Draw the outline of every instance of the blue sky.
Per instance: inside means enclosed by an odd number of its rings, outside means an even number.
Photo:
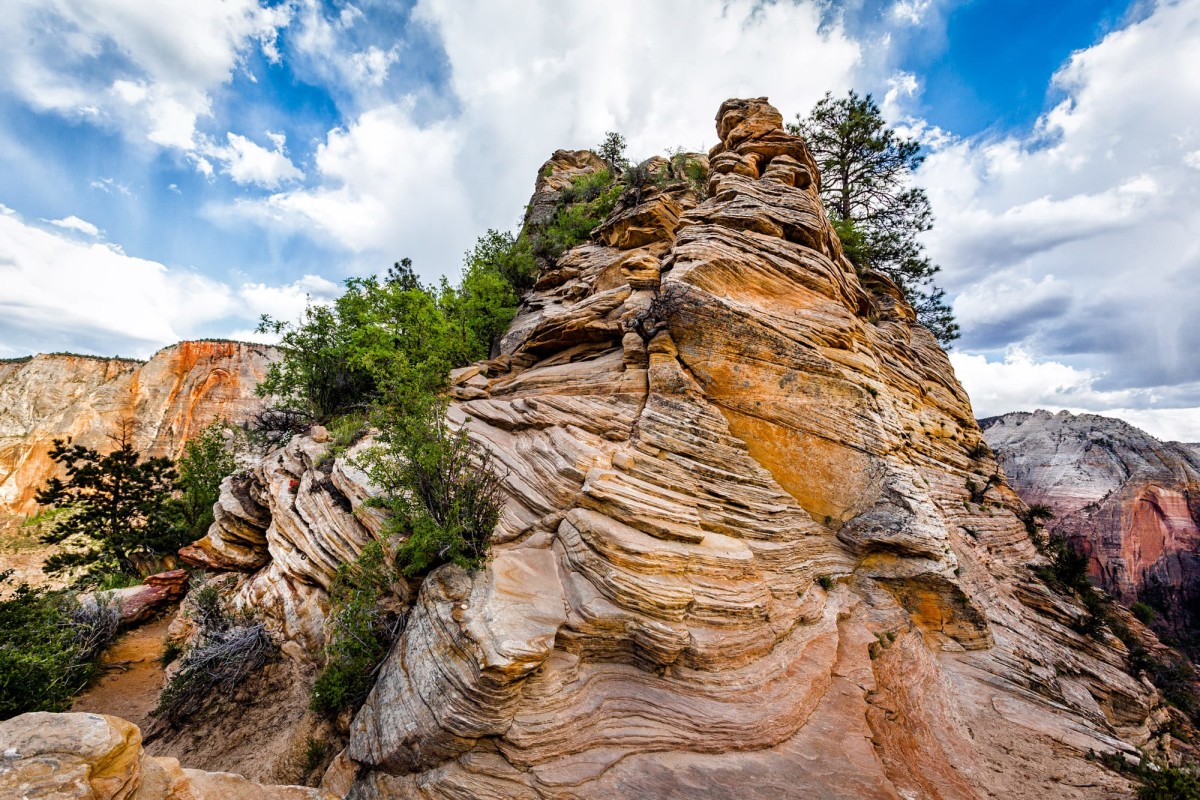
[[[145,355],[177,338],[250,335],[259,312],[293,318],[307,298],[329,298],[347,276],[378,271],[408,255],[426,278],[457,274],[461,255],[485,228],[515,225],[541,162],[556,148],[593,146],[608,128],[624,131],[634,156],[713,144],[712,114],[726,96],[767,95],[788,115],[807,109],[825,90],[874,92],[892,123],[924,139],[929,157],[917,179],[929,189],[938,221],[927,242],[965,331],[953,358],[980,414],[1041,406],[1119,414],[1159,434],[1200,440],[1200,327],[1191,321],[1198,295],[1200,195],[1200,2],[945,0],[580,2],[452,0],[321,2],[317,0],[14,0],[0,22],[5,67],[0,72],[0,357],[52,350]]]

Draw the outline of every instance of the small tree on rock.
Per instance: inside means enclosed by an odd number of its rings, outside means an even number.
[[[932,227],[932,214],[925,190],[911,185],[911,175],[924,159],[918,140],[898,137],[884,122],[880,110],[870,95],[863,97],[851,90],[846,97],[835,98],[828,92],[807,115],[788,126],[790,132],[804,137],[821,171],[821,196],[848,257],[859,269],[871,269],[885,274],[897,283],[917,313],[918,319],[944,346],[959,337],[958,326],[940,288],[933,284],[933,276],[941,269],[926,256],[917,236]]]
[[[173,498],[177,474],[171,459],[153,458],[142,460],[132,443],[132,423],[126,420],[113,440],[117,448],[104,456],[93,449],[56,439],[49,456],[65,468],[66,481],[53,476],[36,496],[37,503],[63,509],[51,531],[41,538],[48,544],[79,543],[81,548],[61,551],[47,559],[44,570],[53,573],[81,567],[86,569],[80,582],[94,582],[105,574],[118,573],[133,576],[150,572],[159,556],[173,553],[191,539],[181,522],[180,506]]]

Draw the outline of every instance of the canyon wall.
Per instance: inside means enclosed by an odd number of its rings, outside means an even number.
[[[1099,585],[1126,605],[1145,598],[1177,622],[1195,628],[1200,607],[1200,455],[1193,445],[1160,441],[1122,420],[1089,414],[1037,412],[1008,414],[981,421],[986,441],[993,448],[1009,482],[1026,502],[1049,505],[1056,516],[1047,523],[1047,532],[1066,537],[1090,556],[1089,570]]]
[[[218,418],[241,421],[262,403],[253,392],[274,353],[272,347],[229,341],[187,341],[162,349],[145,362],[64,354],[38,355],[26,360],[0,362],[0,517],[33,514],[37,508],[34,496],[57,467],[47,456],[54,439],[71,437],[74,442],[103,451],[113,448],[109,437],[118,432],[123,420],[133,420],[134,447],[146,456],[179,457],[186,440]]]
[[[1046,587],[1028,567],[1041,559],[1018,516],[1023,503],[1001,478],[947,357],[886,276],[858,273],[845,257],[819,199],[817,167],[802,140],[785,133],[780,113],[761,98],[723,103],[705,191],[671,180],[630,189],[589,241],[546,263],[501,344],[501,356],[452,373],[450,417],[500,464],[508,498],[487,566],[474,574],[446,565],[398,593],[404,625],[363,708],[344,724],[349,743],[325,773],[325,790],[354,798],[678,797],[1071,798],[1128,796],[1127,780],[1088,756],[1094,751],[1136,757],[1135,747],[1154,743],[1168,716],[1152,686],[1130,674],[1123,645],[1105,632],[1080,634],[1083,607]],[[300,438],[224,484],[213,529],[186,553],[192,563],[229,571],[226,600],[258,611],[281,643],[288,692],[238,704],[155,742],[156,751],[200,760],[222,758],[257,779],[274,778],[282,766],[255,761],[265,750],[293,748],[313,723],[301,704],[321,655],[328,590],[337,567],[381,532],[378,515],[363,502],[374,491],[351,459],[370,439],[334,459],[320,436]],[[592,153],[559,151],[541,169],[527,219],[531,234],[551,218],[570,179],[605,167]],[[248,727],[254,731],[220,753],[205,748]]]

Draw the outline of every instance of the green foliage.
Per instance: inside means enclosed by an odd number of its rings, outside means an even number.
[[[549,224],[535,239],[533,250],[534,254],[553,260],[589,237],[592,231],[608,217],[625,187],[620,183],[614,183],[611,173],[607,169],[574,177],[571,185],[563,189],[559,198],[559,205]]]
[[[619,172],[628,166],[628,161],[625,156],[626,140],[620,133],[613,131],[607,131],[601,144],[596,148],[596,152],[614,171]]]
[[[1137,619],[1144,624],[1148,625],[1154,620],[1156,613],[1152,607],[1146,603],[1141,601],[1136,601],[1131,605],[1130,610]]]
[[[408,258],[396,263],[383,281],[375,277],[348,279],[345,292],[330,306],[310,305],[299,323],[286,323],[264,316],[258,330],[279,335],[283,358],[273,363],[257,389],[259,395],[276,399],[276,414],[288,413],[324,423],[340,415],[365,412],[383,403],[402,414],[442,388],[450,369],[487,357],[495,339],[502,333],[516,311],[519,291],[533,280],[532,253],[527,242],[490,230],[467,256],[462,282],[456,288],[443,281],[439,287],[420,284]]]
[[[390,595],[393,572],[383,546],[378,542],[371,542],[355,561],[341,565],[330,590],[330,609],[327,617],[325,663],[313,686],[310,705],[313,710],[333,717],[347,709],[353,710],[362,705],[374,682],[375,674],[398,630],[399,616],[385,609],[384,603]]]
[[[537,276],[537,269],[528,240],[509,233],[490,229],[477,240],[473,249],[466,254],[464,261],[466,273],[477,270],[498,275],[518,294],[533,286]]]
[[[918,141],[899,137],[886,125],[872,96],[861,97],[851,90],[846,97],[836,99],[828,92],[807,115],[788,127],[791,132],[805,137],[822,173],[821,194],[850,260],[861,269],[871,269],[886,274],[899,286],[916,311],[919,319],[944,345],[958,338],[958,327],[940,289],[932,283],[939,267],[931,263],[917,237],[932,227],[932,215],[926,191],[911,185],[911,175],[924,159]]]
[[[1049,506],[1044,504],[1035,503],[1027,506],[1016,514],[1023,523],[1034,544],[1041,549],[1047,544],[1041,531],[1044,523],[1055,517],[1053,511]]]
[[[490,452],[470,442],[465,426],[455,431],[447,424],[444,404],[434,401],[419,413],[383,424],[378,447],[366,453],[360,463],[382,494],[375,502],[390,512],[391,533],[408,536],[397,550],[397,562],[405,575],[416,576],[444,563],[453,563],[469,570],[477,570],[485,563],[490,536],[498,521],[502,504],[502,477],[498,475]]]
[[[115,604],[101,600],[81,604],[72,593],[33,588],[23,584],[16,587],[7,600],[0,601],[0,721],[29,711],[66,711],[73,696],[83,689],[96,673],[95,660],[115,636],[119,615]]]
[[[213,507],[220,495],[220,485],[223,479],[234,472],[237,466],[232,444],[235,430],[226,423],[215,421],[185,444],[184,454],[177,463],[178,475],[177,486],[180,491],[179,501],[183,534],[190,541],[204,536],[214,520]]]
[[[826,591],[830,591],[833,587],[835,582],[832,576],[828,575],[820,575],[817,580],[818,584]]]
[[[66,470],[67,481],[53,476],[36,496],[37,503],[70,511],[56,517],[52,529],[41,537],[44,543],[73,545],[47,558],[44,569],[53,574],[82,567],[79,584],[95,583],[105,574],[145,575],[154,569],[161,556],[174,552],[190,540],[180,524],[180,507],[172,498],[177,474],[169,458],[142,459],[132,447],[129,424],[123,424],[120,435],[113,439],[119,447],[105,456],[95,450],[56,439],[49,456]]]
[[[224,608],[216,583],[208,582],[194,589],[189,596],[191,603],[190,615],[197,628],[197,632],[178,658],[179,667],[161,693],[153,715],[162,717],[172,726],[180,725],[204,709],[218,693],[228,695],[248,676],[261,670],[275,653],[275,646],[264,625],[247,612],[232,613]]]
[[[1200,782],[1194,773],[1180,768],[1167,765],[1153,771],[1148,769],[1142,775],[1145,784],[1137,790],[1137,800],[1200,800]]]
[[[304,762],[304,770],[306,774],[311,772],[322,766],[329,751],[329,746],[327,742],[321,739],[311,736],[306,739]]]

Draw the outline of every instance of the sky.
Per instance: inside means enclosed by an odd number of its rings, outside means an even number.
[[[715,145],[713,114],[727,97],[765,95],[791,119],[829,91],[872,93],[895,128],[922,141],[927,157],[914,178],[930,195],[936,222],[924,240],[964,333],[950,357],[979,417],[1015,410],[1066,409],[1119,416],[1165,439],[1200,440],[1200,0],[776,0],[621,1],[352,0],[7,0],[0,24],[0,358],[59,351],[144,357],[175,340],[203,337],[252,338],[260,314],[295,320],[306,303],[328,301],[347,277],[377,273],[406,256],[426,280],[459,274],[463,254],[487,228],[516,228],[540,165],[556,149],[596,146],[608,129],[624,132],[634,157]]]

